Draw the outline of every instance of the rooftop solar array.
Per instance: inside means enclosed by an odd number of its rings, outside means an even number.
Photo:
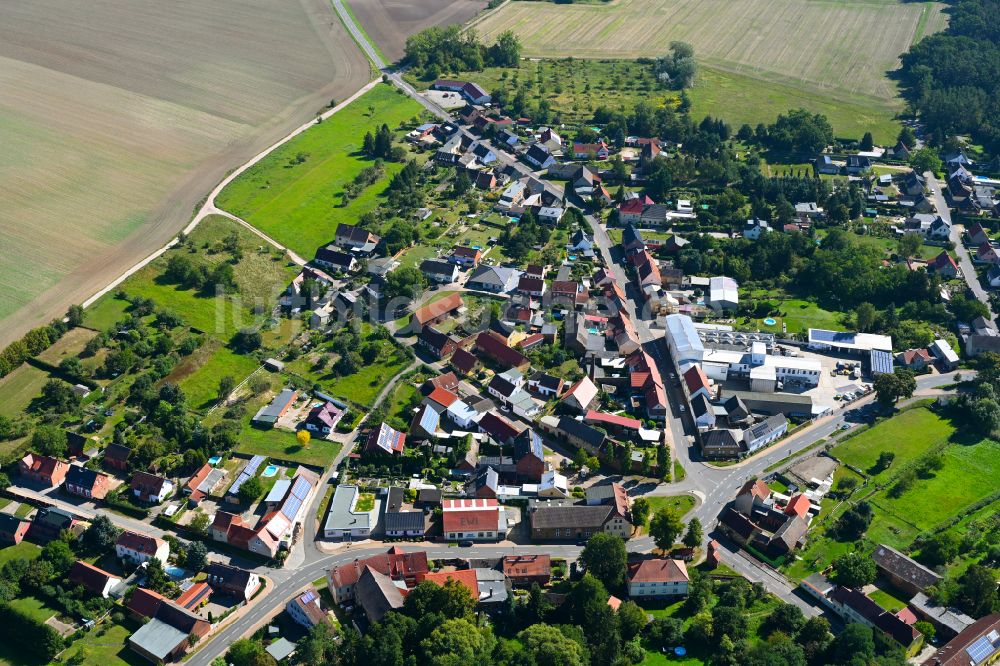
[[[966,649],[971,659],[973,664],[977,665],[987,660],[994,650],[994,647],[988,636],[983,636],[978,639]]]
[[[313,603],[318,597],[314,590],[309,590],[300,596],[300,600],[305,604]]]
[[[266,456],[254,455],[244,468],[240,475],[230,488],[228,493],[236,495],[243,483],[255,476],[259,468],[266,460]]]
[[[851,332],[833,331],[821,329],[812,329],[812,339],[821,342],[827,342],[831,343],[835,342],[853,344],[855,338],[855,334]]]
[[[279,510],[289,521],[294,522],[295,518],[311,488],[309,481],[301,476],[297,476],[293,483],[290,492]]]
[[[893,371],[893,358],[890,352],[878,350],[872,350],[870,353],[870,359],[871,371],[876,374],[891,374]]]

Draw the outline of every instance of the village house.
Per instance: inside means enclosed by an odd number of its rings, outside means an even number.
[[[655,599],[672,598],[687,596],[690,579],[684,560],[676,559],[649,558],[629,565],[627,575],[629,597],[633,599]]]
[[[451,292],[442,298],[417,309],[411,317],[410,329],[417,334],[426,326],[434,326],[449,318],[453,317],[457,311],[464,306],[461,296],[458,292]]]
[[[551,559],[549,554],[538,554],[536,555],[509,555],[504,557],[501,564],[503,573],[510,581],[513,586],[522,587],[528,587],[536,583],[542,586],[547,585],[551,578]]]
[[[442,519],[444,538],[449,541],[461,540],[480,541],[498,541],[506,535],[507,520],[504,508],[498,504],[496,499],[458,499],[444,500],[442,504]]]
[[[16,545],[20,543],[27,533],[31,525],[29,521],[17,517],[11,514],[4,513],[0,513],[0,544],[5,545]]]
[[[313,262],[323,267],[341,273],[350,273],[355,271],[357,267],[357,258],[352,254],[335,248],[339,247],[332,244],[327,246],[318,248]]]
[[[401,454],[405,448],[406,434],[396,430],[383,422],[378,428],[372,430],[367,440],[365,451],[371,453],[384,454],[388,455]]]
[[[447,260],[460,266],[471,267],[477,267],[482,257],[481,249],[464,246],[455,246],[447,258]]]
[[[104,466],[111,469],[122,472],[127,471],[129,459],[132,453],[132,449],[126,446],[112,443],[105,448],[102,460]]]
[[[433,259],[428,259],[421,262],[419,270],[427,277],[429,282],[439,284],[451,284],[458,278],[459,272],[458,266],[451,262]]]
[[[545,398],[559,398],[563,391],[564,387],[564,379],[539,371],[530,376],[527,383],[528,390],[538,394]]]
[[[493,293],[509,293],[515,289],[520,278],[520,271],[512,268],[498,266],[482,265],[472,273],[466,283],[466,288]]]
[[[27,534],[33,541],[43,544],[58,538],[66,531],[74,532],[80,530],[78,522],[74,516],[67,511],[56,508],[40,508],[36,512]]]
[[[107,599],[113,590],[123,583],[121,578],[79,559],[71,568],[68,577],[71,583],[82,586],[90,592]]]
[[[211,623],[170,600],[161,599],[152,618],[128,638],[129,647],[138,654],[155,664],[164,664],[179,660],[193,643],[207,635],[212,627]]]
[[[337,425],[344,415],[344,410],[339,407],[332,402],[326,401],[321,404],[315,406],[311,408],[302,426],[311,433],[314,433],[322,437],[330,434],[335,431]]]
[[[298,595],[287,602],[285,609],[291,619],[304,628],[310,629],[327,620],[327,613],[322,609],[319,594],[314,589],[310,589]]]
[[[362,257],[370,257],[382,240],[378,235],[360,227],[345,223],[340,223],[336,228],[334,244]]]
[[[298,398],[298,391],[291,388],[285,388],[280,391],[271,401],[270,403],[261,407],[256,413],[252,419],[252,423],[260,427],[267,428],[273,427],[277,422],[281,418],[289,411],[294,403]]]
[[[140,564],[155,558],[165,565],[167,564],[170,551],[169,544],[164,540],[148,535],[126,530],[121,533],[116,541],[115,550],[118,559],[128,560],[134,564]]]
[[[135,497],[141,502],[152,504],[157,504],[162,502],[174,492],[174,483],[166,478],[144,472],[138,471],[133,473],[131,481],[130,487]]]
[[[110,489],[111,478],[104,474],[85,468],[73,465],[66,474],[64,486],[67,493],[90,499],[100,500],[104,498]]]
[[[925,348],[912,349],[902,352],[896,356],[897,363],[904,367],[918,372],[923,370],[933,362],[930,352]]]
[[[424,326],[417,337],[417,346],[427,350],[436,360],[444,360],[451,356],[459,347],[461,340],[454,336],[442,332],[431,326]]]
[[[501,367],[507,369],[514,368],[524,373],[530,366],[530,360],[521,353],[510,347],[495,333],[491,331],[484,331],[477,336],[475,345],[477,350]]]
[[[958,276],[959,268],[957,264],[947,251],[943,251],[933,260],[927,263],[927,267],[938,275],[947,280],[954,279]]]
[[[407,552],[395,545],[384,554],[378,554],[363,559],[359,559],[331,568],[327,574],[327,586],[334,602],[339,604],[354,601],[355,587],[366,567],[378,572],[394,581],[398,581],[409,587],[415,586],[419,575],[428,573],[428,563],[426,551]]]
[[[18,461],[18,467],[19,475],[29,481],[49,487],[54,487],[62,484],[69,470],[69,464],[52,457],[32,453],[28,453]]]

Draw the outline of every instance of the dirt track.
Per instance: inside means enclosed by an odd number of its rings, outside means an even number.
[[[407,37],[428,27],[436,25],[464,24],[487,6],[487,0],[420,0],[410,3],[397,0],[349,0],[348,4],[368,35],[391,62],[402,58]]]
[[[108,243],[89,253],[53,286],[40,293],[33,301],[3,319],[0,328],[0,346],[11,341],[28,329],[61,315],[70,304],[82,302],[143,258],[158,249],[187,224],[200,200],[234,167],[241,164],[322,110],[331,99],[343,99],[370,80],[370,67],[325,0],[298,0],[321,51],[317,57],[328,62],[329,74],[322,74],[325,83],[307,88],[308,78],[294,82],[309,91],[290,98],[272,92],[271,107],[262,103],[247,112],[236,93],[250,96],[246,106],[253,106],[256,90],[245,90],[230,81],[224,83],[231,106],[212,112],[250,128],[240,135],[206,148],[192,163],[192,168],[175,171],[164,196],[157,200],[136,230],[117,243]],[[154,53],[134,65],[143,71],[130,83],[121,80],[123,71],[133,67],[102,52],[82,54],[82,47],[52,42],[40,38],[29,44],[14,44],[8,39],[0,49],[0,56],[14,57],[51,71],[55,66],[53,59],[62,58],[62,71],[88,83],[96,81],[103,86],[129,87],[129,94],[155,95],[155,89],[141,89],[154,85],[158,76],[176,93],[170,102],[176,104],[178,95],[187,95],[187,90],[175,90],[189,84],[195,75],[211,75],[225,79],[229,69],[213,73],[187,71],[166,73]],[[8,29],[19,36],[25,34],[30,26],[7,23],[7,29],[0,27],[0,42]],[[210,106],[214,100],[195,97],[182,101],[193,106]],[[12,227],[0,226],[0,232],[18,232],[30,238],[30,229]],[[245,47],[254,35],[227,36]],[[62,9],[60,0],[36,0],[52,7],[54,12]],[[127,201],[134,193],[119,191],[118,196]],[[57,109],[50,112],[54,124],[62,112]],[[282,83],[280,74],[272,76],[276,89]],[[25,267],[22,281],[31,281],[29,270]],[[67,107],[65,115],[72,120],[75,109]],[[61,238],[77,240],[74,234],[68,232]],[[48,247],[49,252],[58,255],[59,247]],[[119,121],[110,117],[107,122],[112,125]],[[261,30],[267,30],[267,23],[261,23]]]

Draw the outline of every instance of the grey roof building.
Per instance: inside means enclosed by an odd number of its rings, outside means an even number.
[[[130,646],[139,653],[160,663],[171,661],[170,657],[177,651],[178,647],[188,641],[188,634],[155,617],[141,627],[128,639]]]
[[[364,611],[370,622],[379,622],[388,611],[401,608],[403,604],[403,596],[401,591],[388,576],[381,573],[366,565],[355,587],[355,599]]]

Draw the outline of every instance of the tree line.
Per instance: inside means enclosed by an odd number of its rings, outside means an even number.
[[[522,46],[516,35],[510,31],[502,32],[493,45],[485,45],[473,29],[463,31],[459,24],[445,27],[431,27],[409,37],[405,46],[405,60],[420,77],[428,80],[437,78],[447,72],[481,71],[485,67],[518,67]]]

